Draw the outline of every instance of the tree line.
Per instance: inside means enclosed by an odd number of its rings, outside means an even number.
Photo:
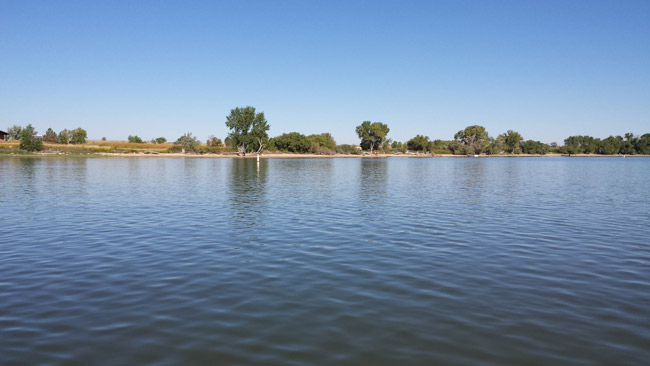
[[[486,154],[490,155],[515,154],[543,155],[551,152],[565,154],[621,154],[630,155],[639,154],[650,155],[650,132],[639,136],[628,132],[623,136],[612,136],[602,139],[589,136],[571,136],[564,140],[564,146],[559,146],[555,143],[548,144],[532,140],[525,140],[517,131],[509,130],[494,137],[490,136],[484,126],[472,125],[458,131],[451,140],[432,140],[427,136],[419,134],[405,142],[394,141],[387,136],[390,130],[387,124],[380,122],[364,121],[354,129],[360,141],[358,146],[342,144],[337,144],[331,134],[326,132],[319,134],[305,135],[298,132],[291,132],[272,137],[268,136],[269,124],[263,112],[257,112],[253,106],[232,108],[225,122],[230,131],[224,141],[212,135],[208,138],[204,145],[189,132],[178,138],[173,144],[182,151],[213,152],[235,151],[242,156],[251,153],[260,153],[265,150],[294,153],[333,154],[361,154],[363,150],[371,153],[404,153],[408,152],[442,154]],[[24,128],[16,125],[8,129],[9,137],[21,141],[20,148],[29,151],[42,150],[42,144],[31,124]],[[57,134],[50,127],[42,138],[42,142],[62,144],[82,144],[86,142],[86,131],[81,128],[70,130],[64,129]],[[128,141],[132,143],[145,143],[138,135],[128,135]],[[168,140],[162,136],[151,140],[154,144],[165,144]]]
[[[17,125],[8,128],[7,132],[9,139],[20,140],[20,149],[28,151],[40,151],[43,146],[43,142],[55,144],[85,144],[87,137],[87,132],[81,127],[72,130],[64,129],[57,134],[52,128],[49,128],[43,136],[38,136],[38,133],[30,123],[25,128]]]
[[[340,154],[361,153],[359,150],[367,151],[371,154],[376,151],[391,153],[402,152],[469,154],[487,154],[491,155],[516,154],[544,155],[550,152],[566,154],[584,153],[589,154],[641,154],[650,155],[650,132],[640,136],[630,133],[625,134],[625,138],[619,136],[602,139],[585,136],[571,136],[564,140],[564,146],[559,146],[555,143],[548,144],[533,140],[525,140],[517,131],[509,130],[492,138],[483,126],[473,125],[457,132],[452,140],[431,140],[428,136],[418,135],[405,142],[394,141],[387,136],[390,130],[387,124],[379,122],[363,121],[355,130],[360,140],[359,147],[348,145],[337,145],[330,133],[325,133],[306,136],[298,132],[292,132],[269,138],[267,133],[269,126],[262,112],[256,114],[255,107],[249,107],[233,109],[225,122],[231,131],[225,141],[226,146],[232,146],[242,155],[255,151],[260,152],[263,148],[295,153]]]

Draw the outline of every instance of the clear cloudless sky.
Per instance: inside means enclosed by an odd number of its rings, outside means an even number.
[[[451,139],[457,131],[475,123],[485,126],[492,137],[513,128],[527,139],[561,143],[567,136],[582,134],[601,138],[632,132],[639,134],[650,132],[650,0],[440,1],[160,1],[156,0],[100,1],[62,1],[0,0],[0,129],[32,123],[39,132],[84,127],[90,138],[126,139],[131,133],[146,139],[163,136],[172,141],[187,131],[204,140],[211,134],[223,139],[228,133],[224,120],[233,107],[250,105],[265,113],[271,127],[270,136],[295,131],[306,134],[330,132],[339,143],[358,143],[354,128],[365,120],[387,122],[394,140],[405,141],[420,133],[434,139]]]

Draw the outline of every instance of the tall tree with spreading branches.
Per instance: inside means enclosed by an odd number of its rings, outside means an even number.
[[[459,142],[465,149],[466,153],[479,154],[486,148],[489,142],[488,140],[489,138],[488,134],[484,127],[479,125],[467,126],[464,130],[458,131],[454,136],[455,140]]]
[[[254,107],[248,106],[243,108],[238,107],[231,110],[230,114],[226,117],[226,126],[230,129],[229,140],[237,149],[240,155],[245,156],[246,153],[256,151],[258,154],[262,152],[268,140],[268,136],[267,132],[270,127],[265,117],[263,112],[257,113]]]
[[[380,148],[385,141],[387,135],[390,130],[386,124],[380,122],[376,122],[364,121],[362,124],[356,127],[356,132],[358,136],[361,140],[360,145],[364,150],[369,150],[372,155],[373,150]]]

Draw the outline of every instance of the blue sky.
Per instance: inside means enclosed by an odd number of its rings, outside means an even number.
[[[405,141],[420,133],[435,139],[452,139],[455,132],[473,123],[483,125],[493,137],[512,128],[528,139],[560,142],[569,135],[584,134],[596,137],[650,132],[650,1],[306,1],[0,1],[0,128],[31,123],[39,130],[84,127],[90,138],[126,139],[132,133],[146,139],[163,136],[172,141],[189,131],[203,140],[211,133],[223,139],[228,133],[224,119],[233,107],[251,105],[266,113],[272,136],[294,131],[306,134],[331,132],[338,143],[356,143],[355,127],[365,120],[387,122],[394,140]]]

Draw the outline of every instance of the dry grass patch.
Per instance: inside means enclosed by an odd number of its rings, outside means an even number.
[[[170,143],[161,144],[147,143],[134,143],[123,141],[107,141],[89,140],[84,144],[75,145],[73,144],[66,145],[62,144],[53,144],[47,143],[43,145],[43,151],[53,151],[65,153],[158,153],[167,152],[169,148],[174,145]]]
[[[19,141],[0,141],[0,151],[5,152],[11,152],[19,150]]]
[[[86,144],[92,146],[107,147],[111,148],[115,150],[119,149],[138,150],[154,150],[161,151],[166,150],[175,145],[171,143],[157,144],[149,142],[137,143],[133,143],[126,141],[107,141],[89,140]]]

